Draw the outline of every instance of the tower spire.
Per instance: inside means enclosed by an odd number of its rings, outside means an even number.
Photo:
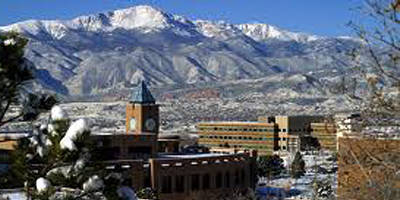
[[[136,103],[140,104],[149,103],[155,104],[155,100],[151,93],[147,87],[146,83],[142,80],[139,84],[135,89],[133,89],[130,100],[130,103]]]

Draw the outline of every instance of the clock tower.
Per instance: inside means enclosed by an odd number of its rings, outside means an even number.
[[[143,80],[132,92],[131,97],[126,107],[126,133],[131,134],[144,134],[142,133],[158,134],[159,130],[159,105],[157,105],[154,98],[149,90]]]

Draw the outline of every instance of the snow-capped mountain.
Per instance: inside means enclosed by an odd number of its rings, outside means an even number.
[[[43,87],[65,94],[77,95],[86,94],[97,94],[113,90],[118,90],[128,88],[144,79],[156,86],[161,86],[178,84],[182,85],[206,82],[210,83],[246,79],[256,79],[279,73],[306,73],[311,71],[325,74],[335,70],[339,73],[345,69],[346,65],[345,53],[358,44],[356,40],[344,37],[336,38],[331,38],[291,32],[266,24],[233,24],[201,20],[192,21],[184,17],[170,14],[149,6],[137,6],[130,8],[92,15],[78,17],[71,20],[29,20],[6,26],[0,27],[0,31],[17,31],[30,39],[26,55],[36,68],[36,76]]]

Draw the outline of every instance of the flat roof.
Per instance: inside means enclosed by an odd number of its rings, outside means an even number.
[[[254,126],[258,125],[261,126],[273,126],[276,124],[274,123],[270,123],[255,121],[216,121],[214,122],[200,122],[196,124],[199,125],[204,125],[208,126],[215,125],[228,125],[226,126],[233,125],[250,125]]]
[[[214,153],[201,153],[197,154],[158,154],[161,159],[163,158],[168,159],[168,158],[177,159],[191,159],[202,158],[219,157],[228,157],[236,155],[243,155],[241,154],[232,154]]]

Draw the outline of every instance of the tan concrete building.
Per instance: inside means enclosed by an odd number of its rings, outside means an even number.
[[[200,138],[198,143],[213,148],[231,148],[239,150],[257,150],[260,155],[272,154],[274,151],[295,152],[305,149],[311,140],[310,127],[311,123],[316,122],[320,122],[324,120],[324,116],[285,116],[267,117],[261,116],[257,122],[204,122],[198,123],[196,127]]]
[[[301,115],[297,116],[275,116],[275,122],[278,126],[279,143],[279,149],[285,151],[293,152],[302,150],[307,144],[307,138],[311,136],[310,131],[310,127],[311,123],[321,122],[326,118],[323,116],[304,116]]]
[[[259,155],[263,155],[270,154],[274,151],[278,150],[278,141],[277,128],[276,124],[272,123],[250,122],[211,122],[207,123],[201,123],[197,124],[197,128],[199,136],[199,144],[201,144],[211,148],[211,149],[226,148],[232,148],[238,151],[249,150],[258,150]]]
[[[317,139],[318,141],[319,147],[322,149],[333,151],[337,151],[337,125],[334,123],[324,122],[322,123],[311,123],[310,127],[311,129],[311,136]]]

